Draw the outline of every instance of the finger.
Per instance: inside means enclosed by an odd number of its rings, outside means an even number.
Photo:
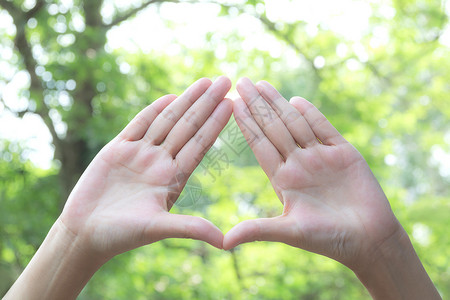
[[[225,234],[223,242],[223,249],[228,250],[233,248],[240,244],[256,241],[268,241],[281,242],[292,245],[295,238],[294,227],[291,220],[284,216],[279,216],[272,218],[263,218],[243,221],[232,228],[229,232]]]
[[[216,107],[224,98],[231,87],[231,82],[226,76],[220,76],[208,89],[184,114],[181,118],[174,126],[164,141],[163,146],[172,156],[176,156],[178,152],[196,133],[204,124]]]
[[[278,150],[266,136],[260,128],[253,117],[249,112],[248,107],[242,99],[238,98],[233,103],[233,111],[234,117],[247,142],[255,155],[255,156],[265,173],[271,178],[277,169],[283,161],[282,157]]]
[[[259,126],[267,137],[283,156],[285,159],[293,151],[297,150],[298,147],[292,136],[281,119],[279,118],[277,114],[270,105],[270,104],[265,101],[251,81],[247,78],[241,78],[237,84],[237,89],[242,98],[246,103],[251,113]]]
[[[210,86],[212,84],[210,80],[206,78],[201,78],[193,84],[181,95],[161,112],[156,118],[149,128],[144,137],[147,141],[156,145],[161,144],[173,127],[183,115],[186,111]]]
[[[208,220],[198,217],[186,215],[171,214],[167,212],[164,216],[158,223],[158,235],[160,239],[171,238],[187,238],[204,241],[219,249],[223,249],[223,234],[219,228],[218,228]],[[153,229],[149,233],[152,237],[154,234]]]
[[[147,131],[149,127],[155,119],[171,102],[177,98],[177,95],[166,95],[156,100],[151,104],[145,108],[133,118],[133,119],[122,131],[119,136],[126,140],[133,141],[140,140],[144,136]]]
[[[335,128],[317,108],[312,104],[308,101],[300,97],[293,97],[290,102],[303,116],[308,123],[310,127],[314,133],[321,142],[326,145],[336,145],[341,144],[347,142],[342,136]]]
[[[176,162],[184,174],[191,174],[195,169],[216,140],[218,136],[229,120],[232,112],[232,103],[230,99],[224,99],[217,107],[201,128],[185,145],[178,153],[176,156]]]
[[[272,107],[277,113],[282,120],[297,143],[304,148],[318,143],[317,139],[307,122],[299,111],[294,107],[269,83],[265,81],[261,81],[256,84],[257,89],[263,97]]]

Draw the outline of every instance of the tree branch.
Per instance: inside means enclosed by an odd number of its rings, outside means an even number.
[[[36,100],[41,105],[37,105],[35,113],[41,117],[51,133],[56,150],[61,143],[61,141],[57,134],[52,120],[49,115],[49,109],[45,103],[43,97],[43,84],[41,80],[37,75],[35,70],[38,65],[32,54],[31,47],[26,37],[26,33],[25,31],[27,18],[30,18],[38,13],[45,5],[45,0],[38,0],[35,6],[29,12],[24,12],[9,1],[5,0],[0,0],[0,5],[12,16],[16,29],[16,35],[14,39],[14,43],[15,47],[21,55],[23,59],[24,66],[30,77],[30,92],[34,92],[37,96]]]
[[[33,17],[43,8],[45,4],[45,0],[38,0],[33,8],[28,11],[25,15],[26,15],[26,19],[28,20]]]
[[[6,0],[0,0],[0,6],[4,8],[13,18],[13,19],[18,16],[20,15],[20,11],[13,3]]]
[[[233,266],[235,273],[237,281],[239,284],[241,289],[245,289],[242,276],[241,274],[239,265],[236,253],[235,254],[235,249],[230,249],[229,251],[231,255],[233,262]]]
[[[287,34],[280,31],[276,29],[275,23],[271,21],[264,15],[256,16],[255,14],[254,17],[258,18],[267,28],[270,31],[276,36],[284,41],[299,54],[302,56],[316,74],[319,79],[323,78],[321,77],[319,69],[315,67],[313,58],[309,57]]]
[[[57,148],[57,144],[61,142],[55,130],[54,125],[49,115],[49,109],[43,99],[43,89],[41,79],[36,75],[35,68],[37,67],[37,63],[32,54],[31,47],[26,39],[24,29],[20,30],[17,27],[17,32],[15,40],[15,46],[22,56],[25,67],[30,76],[30,91],[35,93],[39,97],[36,100],[40,102],[40,105],[37,105],[36,112],[43,120],[47,126],[51,134],[56,147]]]
[[[109,28],[110,28],[132,17],[145,8],[151,4],[158,3],[169,2],[173,3],[177,3],[180,1],[176,0],[150,0],[143,3],[143,4],[138,7],[137,7],[117,16],[116,17],[111,23],[107,24],[103,24],[104,27]]]
[[[309,57],[287,34],[276,29],[275,23],[271,21],[263,14],[257,14],[255,13],[250,15],[257,19],[270,31],[277,37],[285,42],[292,48],[300,55],[301,55],[315,73],[319,81],[322,79],[319,69],[315,67],[313,58]],[[219,5],[225,8],[229,8],[233,7],[238,9],[242,13],[246,13],[244,9],[235,5],[229,5],[221,3],[214,1],[210,1],[207,3],[214,3]]]
[[[45,0],[38,0],[33,8],[26,12],[23,12],[19,7],[15,6],[12,2],[5,0],[0,0],[0,6],[4,8],[11,16],[14,20],[18,19],[19,18],[26,21],[33,17],[43,8],[45,4]]]

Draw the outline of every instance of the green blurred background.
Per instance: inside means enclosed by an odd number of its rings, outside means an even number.
[[[141,109],[164,94],[181,92],[196,79],[226,74],[235,82],[240,76],[269,80],[287,99],[298,94],[312,101],[364,156],[385,190],[395,213],[407,231],[425,267],[444,299],[450,297],[450,45],[450,1],[401,0],[385,1],[287,1],[176,1],[0,0],[0,296],[5,293],[32,257],[60,212],[73,185],[94,156]],[[80,295],[81,299],[370,299],[369,295],[350,270],[329,259],[281,244],[259,242],[240,246],[233,251],[219,251],[202,242],[187,240],[166,240],[118,256],[101,268]],[[190,181],[173,211],[206,217],[225,232],[244,219],[279,215],[282,207],[232,119]]]

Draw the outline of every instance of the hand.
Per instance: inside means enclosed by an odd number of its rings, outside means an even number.
[[[104,263],[117,254],[166,238],[178,237],[203,240],[218,248],[222,248],[223,234],[219,229],[207,220],[192,216],[172,214],[168,212],[177,199],[189,177],[228,121],[232,111],[231,101],[224,98],[231,86],[230,79],[220,76],[213,85],[209,79],[201,79],[188,88],[180,97],[169,95],[162,97],[139,113],[119,135],[101,150],[88,167],[71,193],[62,213],[51,229],[31,261],[6,295],[4,299],[75,299],[92,276]]]
[[[121,133],[100,151],[80,179],[70,196],[59,220],[81,243],[89,252],[99,256],[108,258],[131,249],[167,238],[190,238],[202,240],[222,249],[223,233],[209,221],[198,217],[172,214],[168,212],[177,199],[188,179],[229,119],[232,111],[231,101],[224,98],[231,86],[229,79],[221,76],[213,85],[208,79],[201,79],[192,85],[178,98],[174,95],[165,96],[159,99],[139,113]]]
[[[235,101],[233,109],[235,118],[261,166],[269,178],[284,208],[282,215],[278,217],[244,221],[233,228],[224,236],[224,249],[230,249],[242,243],[258,240],[281,242],[330,257],[352,268],[364,267],[377,257],[377,251],[382,244],[391,237],[404,231],[393,214],[387,199],[364,159],[356,149],[344,139],[319,111],[310,102],[296,96],[288,103],[268,82],[261,82],[254,86],[249,79],[244,78],[238,82],[237,88],[242,98]]]

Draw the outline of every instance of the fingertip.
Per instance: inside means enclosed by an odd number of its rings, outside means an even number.
[[[224,236],[223,244],[224,250],[229,250],[243,243],[251,242],[257,240],[258,235],[258,231],[255,225],[257,221],[253,220],[245,220],[231,228]]]
[[[232,99],[233,105],[233,107],[240,104],[242,102],[243,102],[242,98],[240,97],[235,98],[233,101]]]
[[[264,80],[262,80],[258,81],[255,85],[258,87],[259,87],[263,88],[269,86],[273,86],[270,83]]]
[[[290,104],[294,106],[301,114],[303,114],[310,108],[315,107],[312,103],[305,99],[305,98],[297,96],[295,96],[290,99]]]
[[[297,104],[308,103],[312,105],[309,101],[302,97],[298,96],[295,96],[291,98],[289,102],[292,104]]]
[[[289,103],[295,107],[296,107],[298,111],[300,107],[302,103],[302,101],[305,100],[301,97],[295,96],[291,98],[290,97]]]
[[[190,86],[189,90],[193,91],[197,91],[195,93],[201,92],[200,93],[197,97],[198,97],[208,89],[213,83],[211,79],[204,77],[203,77],[199,79]],[[193,89],[193,90],[190,89],[194,88]]]
[[[203,218],[197,217],[199,218],[196,218],[201,229],[199,229],[199,233],[201,233],[197,236],[195,236],[192,238],[202,240],[219,249],[223,249],[223,240],[224,236],[221,230],[211,222]]]
[[[268,82],[263,80],[260,80],[255,86],[259,93],[269,102],[273,102],[279,99],[284,97],[278,92],[276,88]]]
[[[175,94],[169,94],[165,96],[167,100],[168,102],[169,100],[169,103],[173,101],[179,97]],[[161,99],[164,97],[159,98]]]
[[[222,105],[231,106],[232,108],[234,101],[232,99],[228,98],[224,98],[221,103],[225,103]]]
[[[164,103],[168,102],[166,103],[168,104],[175,100],[178,96],[174,94],[167,94],[155,100],[152,104],[157,103],[162,103],[163,106],[164,104],[164,109],[167,105]]]
[[[298,96],[294,96],[292,97],[291,97],[289,101],[291,104],[296,102],[300,100],[302,98]]]
[[[226,234],[225,235],[223,241],[223,246],[222,244],[223,250],[229,250],[234,248],[240,244],[236,241],[234,241],[230,238],[230,234],[229,234],[231,230]]]
[[[232,85],[232,83],[230,79],[226,76],[225,75],[221,75],[214,81],[216,82],[220,82],[226,86],[227,86],[229,90],[230,89]]]
[[[203,77],[199,79],[193,84],[206,84],[210,85],[212,84],[212,80],[206,77]]]
[[[207,240],[203,240],[212,246],[216,248],[221,250],[224,249],[223,246],[223,235],[220,231],[220,236],[218,235],[212,239]]]
[[[239,92],[243,91],[247,87],[250,85],[253,85],[253,82],[247,77],[243,77],[239,79],[236,84],[236,88],[238,91]]]
[[[223,240],[224,236],[221,230],[210,221],[200,217],[194,216],[174,214],[166,212],[161,215],[161,219],[156,223],[159,223],[159,232],[160,239],[171,238],[186,238],[204,241],[205,242],[219,249],[223,249]],[[149,236],[154,236],[155,232],[149,232]]]
[[[252,81],[247,77],[242,77],[237,81],[237,85],[243,83],[247,83],[245,82],[249,83],[248,82],[252,83]]]
[[[212,85],[212,81],[208,78],[204,77],[199,79],[189,86],[185,91],[181,97],[183,97],[183,95],[188,95],[186,96],[193,99],[197,99]]]
[[[224,249],[223,244],[223,242],[224,236],[222,232],[220,232],[220,236],[221,237],[217,236],[217,239],[216,239],[211,242],[207,242],[214,247],[218,248],[216,249],[222,249],[220,250]]]

